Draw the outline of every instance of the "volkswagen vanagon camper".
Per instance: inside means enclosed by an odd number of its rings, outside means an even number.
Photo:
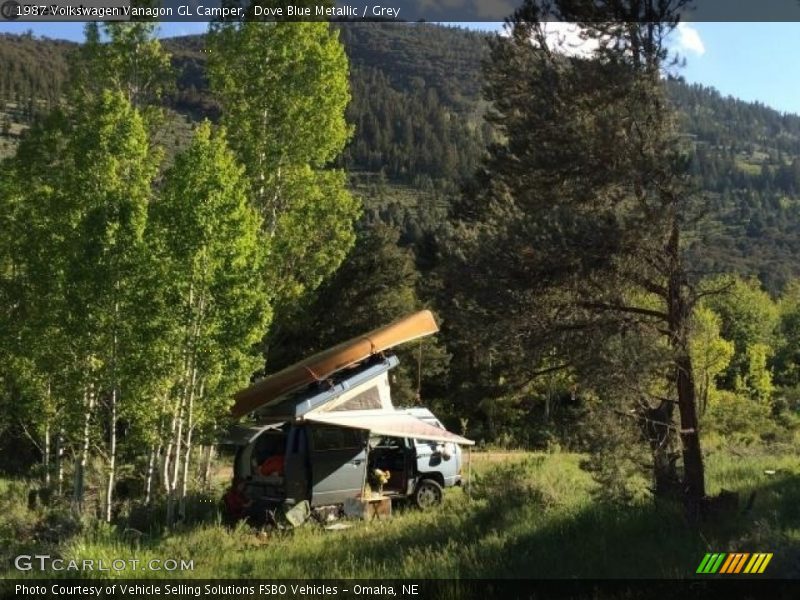
[[[461,483],[462,459],[460,445],[472,445],[472,441],[447,431],[430,411],[423,408],[402,409],[392,406],[388,372],[399,363],[396,357],[385,353],[390,347],[438,331],[430,311],[423,311],[309,358],[261,381],[237,394],[233,414],[238,417],[252,412],[254,422],[239,427],[230,440],[238,445],[234,468],[234,482],[243,482],[245,495],[251,500],[270,505],[308,501],[312,508],[343,504],[350,498],[360,498],[376,468],[390,475],[382,489],[383,495],[398,498],[411,498],[422,509],[441,502],[443,489]]]

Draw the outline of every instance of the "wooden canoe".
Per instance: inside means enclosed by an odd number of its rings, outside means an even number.
[[[231,410],[233,416],[240,417],[307,385],[327,378],[339,371],[396,346],[438,332],[438,327],[431,312],[427,310],[423,310],[314,355],[261,380],[234,395],[235,403]]]

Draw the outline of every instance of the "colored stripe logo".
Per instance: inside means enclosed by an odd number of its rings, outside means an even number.
[[[762,574],[773,557],[773,553],[706,553],[696,571],[699,574]]]

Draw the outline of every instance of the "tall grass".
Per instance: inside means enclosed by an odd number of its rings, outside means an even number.
[[[570,454],[514,454],[505,457],[476,457],[470,497],[461,489],[449,490],[442,506],[427,513],[397,505],[391,521],[353,522],[348,530],[328,531],[313,522],[291,532],[256,532],[244,525],[229,529],[213,518],[166,533],[153,533],[132,538],[119,528],[95,527],[58,546],[58,554],[67,558],[103,559],[107,564],[118,558],[193,560],[194,570],[179,572],[137,570],[120,572],[120,577],[299,578],[547,578],[690,577],[706,551],[768,551],[776,553],[768,572],[773,575],[795,575],[800,537],[800,460],[794,456],[755,455],[738,458],[721,453],[708,457],[709,491],[725,488],[740,493],[744,499],[754,490],[757,496],[751,511],[738,510],[705,524],[699,534],[686,526],[679,506],[649,502],[619,507],[597,502],[592,491],[596,484],[579,467],[581,456]]]

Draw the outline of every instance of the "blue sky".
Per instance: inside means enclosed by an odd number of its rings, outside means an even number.
[[[725,95],[732,95],[748,101],[759,101],[778,110],[800,114],[800,53],[797,48],[797,42],[800,38],[800,23],[723,23],[697,22],[682,24],[674,35],[674,48],[687,62],[686,67],[679,71],[688,81],[700,83],[716,88]],[[78,23],[0,23],[0,32],[21,33],[31,28],[36,35],[75,40],[82,40],[82,24]],[[162,23],[161,35],[171,36],[205,32],[206,23]],[[465,23],[461,25],[484,29],[495,28],[491,23],[471,24]]]
[[[696,49],[677,43],[678,49],[688,62],[681,73],[688,81],[702,83],[716,88],[725,95],[732,95],[748,101],[759,101],[778,110],[800,114],[800,52],[796,43],[800,38],[800,22],[755,23],[717,23],[704,22],[687,24],[683,27],[696,31],[701,44]],[[687,46],[696,46],[690,42]]]

